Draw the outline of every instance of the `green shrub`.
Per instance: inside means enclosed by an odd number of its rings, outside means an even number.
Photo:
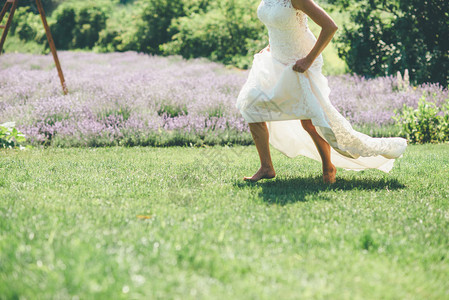
[[[30,7],[26,6],[27,7],[19,7],[16,11],[14,15],[13,21],[11,24],[10,33],[8,34],[17,36],[20,40],[28,42],[29,41],[35,41],[40,40],[45,37],[45,33],[43,25],[39,15],[34,14]]]
[[[114,9],[108,16],[106,27],[99,34],[99,39],[96,44],[94,50],[101,52],[113,52],[117,51],[122,52],[127,51],[136,50],[138,46],[137,27],[138,19],[136,16],[136,9],[134,5],[130,5],[119,9]]]
[[[57,49],[63,49],[86,48],[90,49],[98,42],[100,32],[106,27],[107,13],[107,7],[102,5],[88,2],[81,2],[77,3],[69,2],[60,5],[55,11],[52,17],[54,21],[50,26],[55,42]]]
[[[41,1],[44,9],[46,13],[46,15],[51,15],[52,12],[62,3],[68,0],[43,0],[45,1]],[[18,6],[19,8],[28,6],[30,9],[34,14],[38,14],[38,8],[37,8],[35,0],[21,0],[19,1],[18,2]]]
[[[411,143],[432,143],[449,141],[449,99],[443,107],[438,108],[435,103],[427,101],[425,96],[423,95],[419,101],[417,108],[410,107],[404,104],[403,108],[399,111],[395,111],[396,115],[393,117],[401,131],[400,134],[404,134]]]
[[[171,34],[167,31],[173,19],[184,15],[184,8],[182,2],[175,2],[167,0],[157,0],[145,1],[144,0],[136,2],[140,9],[137,24],[136,33],[138,42],[136,50],[145,53],[160,54],[159,45],[164,43],[170,40]]]
[[[257,5],[257,1],[229,0],[231,1],[215,2],[208,11],[202,14],[195,14],[175,19],[171,24],[169,31],[173,36],[171,40],[160,47],[164,54],[181,54],[184,58],[203,57],[207,57],[213,60],[236,65],[239,67],[248,67],[252,60],[254,54],[267,45],[266,31],[263,24],[256,19],[256,14],[251,14],[247,12],[252,8],[255,12]]]
[[[77,18],[76,23],[77,25],[74,29],[74,47],[79,48],[92,48],[99,39],[99,34],[106,26],[106,12],[98,6],[85,6],[80,8]]]
[[[73,31],[76,26],[76,15],[75,8],[68,6],[60,6],[55,12],[53,16],[56,20],[56,23],[49,25],[55,42],[56,47],[59,49],[70,49],[73,45]]]
[[[405,1],[401,0],[382,1],[362,0],[329,0],[329,3],[335,4],[351,15],[352,26],[344,26],[343,33],[339,39],[339,55],[346,61],[351,72],[369,76],[376,76],[393,75],[398,71],[402,71],[406,69],[410,70],[410,78],[413,83],[437,82],[446,87],[449,83],[449,44],[447,40],[449,33],[449,1],[443,0],[426,1],[414,0]]]
[[[160,45],[170,40],[175,32],[169,30],[172,21],[181,16],[191,15],[197,13],[203,13],[209,6],[210,0],[186,0],[180,1],[175,4],[169,1],[161,0],[153,0],[149,1],[137,1],[132,5],[124,5],[113,8],[108,17],[106,28],[100,32],[100,37],[95,49],[101,52],[122,51],[127,51],[132,50],[146,53],[161,54]]]
[[[21,142],[22,143],[26,141],[25,135],[23,134],[15,128],[15,123],[13,122],[9,122],[1,124],[0,125],[0,147],[3,148],[11,148],[18,147],[22,148]]]

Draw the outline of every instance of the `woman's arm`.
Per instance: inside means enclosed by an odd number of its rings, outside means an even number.
[[[313,62],[321,53],[329,43],[334,35],[338,28],[336,24],[330,16],[319,6],[312,0],[291,0],[292,4],[294,8],[302,10],[306,14],[317,24],[322,28],[319,36],[314,46],[306,57],[297,61],[297,62],[293,67],[294,71],[303,72],[308,69]]]

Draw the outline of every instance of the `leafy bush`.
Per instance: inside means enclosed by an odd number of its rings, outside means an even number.
[[[69,2],[61,5],[57,8],[52,16],[54,20],[50,26],[55,42],[57,49],[63,49],[86,48],[90,49],[98,42],[100,32],[106,27],[107,13],[107,9],[103,5],[95,4],[88,2],[81,2],[77,3]]]
[[[236,0],[221,2],[214,2],[210,10],[202,14],[194,14],[190,16],[181,17],[173,21],[168,32],[176,32],[173,36],[172,40],[161,46],[162,52],[166,54],[181,54],[184,58],[203,57],[207,57],[213,60],[236,65],[243,68],[248,67],[252,61],[253,55],[267,44],[266,37],[266,31],[263,24],[257,20],[255,14],[248,14],[248,6],[250,5],[255,12],[258,2],[252,0],[248,5],[248,1]]]
[[[449,34],[449,19],[447,15],[449,8],[449,1],[443,0],[426,1],[412,0],[375,1],[369,0],[356,1],[352,0],[329,0],[330,3],[336,4],[344,10],[350,12],[354,26],[344,26],[344,32],[339,39],[339,55],[346,61],[351,72],[371,76],[381,76],[394,74],[409,68],[411,81],[415,83],[432,82],[437,82],[446,87],[449,82],[449,55],[449,44],[446,39]]]
[[[438,108],[435,103],[427,101],[425,96],[423,95],[420,100],[417,108],[409,107],[411,106],[404,105],[401,111],[396,111],[396,116],[393,117],[401,131],[401,134],[404,134],[411,143],[432,143],[449,141],[449,100],[443,105],[441,109]]]
[[[0,124],[0,147],[3,148],[11,148],[18,147],[22,148],[21,143],[25,142],[26,139],[24,134],[23,134],[15,128],[15,123],[13,122],[8,122],[6,123]]]
[[[41,1],[44,9],[47,15],[49,15],[62,3],[68,0],[44,0],[46,1]],[[18,1],[18,6],[19,8],[24,7],[29,7],[34,14],[38,14],[38,11],[35,0],[20,0],[22,1]]]
[[[129,6],[123,9],[115,9],[109,14],[106,23],[106,28],[99,33],[99,39],[94,48],[97,52],[123,52],[137,49],[138,42],[137,27],[138,20],[136,16],[136,8],[133,6]]]
[[[16,11],[14,15],[13,22],[11,23],[10,34],[17,36],[20,40],[25,41],[42,41],[43,38],[45,38],[45,33],[40,16],[33,13],[30,7],[26,6],[27,7],[19,7]]]
[[[124,6],[112,10],[108,17],[106,28],[100,32],[100,37],[96,49],[101,52],[120,51],[127,51],[131,50],[146,53],[161,54],[160,45],[171,40],[174,32],[169,30],[172,21],[179,17],[195,14],[202,13],[208,8],[210,0],[185,0],[174,3],[164,0],[152,0],[150,1],[135,1],[132,5]]]
[[[160,45],[170,40],[171,34],[167,31],[171,23],[172,19],[185,15],[183,3],[181,2],[175,2],[167,0],[157,0],[145,1],[143,0],[136,3],[140,8],[139,18],[138,16],[136,35],[138,36],[137,50],[141,52],[157,54],[160,53],[159,46]]]
[[[107,19],[106,14],[104,10],[97,6],[85,6],[80,8],[78,12],[76,23],[77,25],[74,29],[74,46],[78,48],[92,48],[99,39],[99,33],[105,28]]]

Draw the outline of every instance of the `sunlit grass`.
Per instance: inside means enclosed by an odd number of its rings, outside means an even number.
[[[114,148],[80,149],[74,148],[0,152],[0,299],[32,298],[49,299],[57,298],[102,299],[133,298],[172,299],[443,299],[448,295],[449,195],[449,145],[410,146],[389,175],[373,169],[361,172],[339,170],[337,183],[331,189],[321,183],[319,163],[302,157],[290,159],[273,150],[273,158],[278,177],[274,180],[251,184],[241,182],[242,176],[252,174],[258,168],[258,158],[254,146],[199,148]]]

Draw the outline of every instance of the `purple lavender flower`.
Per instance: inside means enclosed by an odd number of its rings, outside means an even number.
[[[135,52],[101,54],[77,52],[60,52],[59,54],[70,93],[63,96],[51,55],[7,54],[0,56],[0,122],[15,121],[18,129],[24,133],[32,144],[50,144],[56,141],[63,145],[102,145],[119,144],[125,140],[138,139],[128,144],[152,144],[144,140],[176,132],[187,137],[225,136],[229,133],[251,139],[247,125],[234,105],[239,92],[248,75],[248,71],[231,70],[220,64],[201,59],[185,60],[178,56],[161,57],[134,53]],[[405,90],[395,91],[396,77],[369,79],[348,74],[328,77],[331,90],[331,101],[342,114],[354,124],[376,126],[393,124],[394,109],[399,109],[405,104],[415,107],[422,94],[426,93],[440,106],[448,97],[448,91],[437,85],[427,84]]]

